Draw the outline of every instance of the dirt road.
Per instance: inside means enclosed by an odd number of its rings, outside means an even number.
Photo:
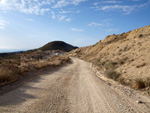
[[[114,85],[110,83],[107,83],[96,76],[88,63],[84,61],[80,60],[76,58],[72,58],[73,62],[67,65],[52,72],[48,72],[39,76],[35,77],[27,82],[22,84],[17,84],[14,89],[13,85],[1,88],[0,87],[1,92],[0,97],[0,112],[3,113],[11,112],[12,113],[26,113],[24,112],[33,113],[150,113],[150,97],[145,96],[139,92],[123,86],[119,85]],[[144,102],[141,104],[136,103],[136,100],[140,100]],[[13,90],[10,90],[12,86]]]

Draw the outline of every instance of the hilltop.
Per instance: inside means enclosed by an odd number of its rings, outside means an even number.
[[[79,48],[74,46],[73,46],[69,44],[62,41],[52,41],[54,42],[49,42],[49,43],[38,49],[43,51],[50,50],[61,50],[67,52],[68,52],[74,49]]]
[[[150,70],[150,59],[149,61],[150,55],[150,45],[149,47],[150,41],[150,25],[148,26],[130,31],[129,32],[116,35],[115,34],[107,36],[104,40],[100,40],[99,42],[94,45],[77,49],[72,51],[70,54],[72,55],[91,62],[96,65],[101,71],[106,72],[111,69],[112,70],[116,73],[119,73],[120,76],[116,80],[125,85],[129,85],[137,89],[148,87],[150,86],[150,74],[149,76]]]

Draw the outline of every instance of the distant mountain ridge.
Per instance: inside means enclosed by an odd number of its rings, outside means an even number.
[[[0,57],[5,57],[17,54],[24,52],[22,51],[18,51],[14,52],[8,52],[0,53]]]
[[[37,50],[41,50],[43,51],[52,50],[61,50],[67,52],[68,52],[79,47],[73,46],[65,42],[61,41],[53,41],[51,42],[50,42]]]

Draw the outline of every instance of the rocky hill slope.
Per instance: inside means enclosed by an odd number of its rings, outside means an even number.
[[[132,86],[138,89],[138,88],[142,88],[146,86],[150,86],[150,24],[149,26],[133,30],[134,31],[129,31],[129,32],[116,35],[115,34],[107,36],[104,40],[100,40],[99,42],[94,45],[77,49],[73,51],[69,54],[79,57],[85,60],[90,61],[97,65],[98,66],[100,70],[107,71],[108,69],[112,69],[121,75],[116,79],[123,84]]]

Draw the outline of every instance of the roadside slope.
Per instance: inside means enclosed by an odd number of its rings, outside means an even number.
[[[129,112],[136,113],[150,113],[150,98],[144,95],[137,91],[118,85],[109,84],[98,78],[92,70],[89,63],[82,60],[76,58],[72,58],[72,64],[68,64],[66,67],[59,68],[54,72],[48,72],[40,76],[38,76],[24,84],[13,90],[3,94],[0,94],[0,111],[2,112],[26,112],[30,113],[45,112],[50,112],[54,113],[58,112],[80,113],[92,113],[90,112],[97,113],[95,112],[104,113],[125,113]],[[141,100],[145,103],[140,104],[136,103],[136,100]],[[7,90],[8,87],[3,87],[0,90]],[[9,86],[10,88],[14,86]]]
[[[125,85],[133,86],[137,86],[133,88],[139,89],[144,87],[138,87],[140,83],[144,83],[145,87],[147,87],[147,89],[150,89],[150,60],[149,61],[150,55],[150,45],[149,47],[150,41],[150,25],[148,26],[130,31],[129,32],[116,35],[115,34],[111,35],[109,35],[103,40],[101,40],[97,43],[91,46],[81,48],[71,51],[70,56],[75,56],[91,62],[94,64],[96,64],[101,71],[105,71],[109,69],[112,69],[117,72],[121,75],[117,81]],[[149,91],[148,93],[150,94],[150,90]],[[136,81],[137,85],[135,83]]]

